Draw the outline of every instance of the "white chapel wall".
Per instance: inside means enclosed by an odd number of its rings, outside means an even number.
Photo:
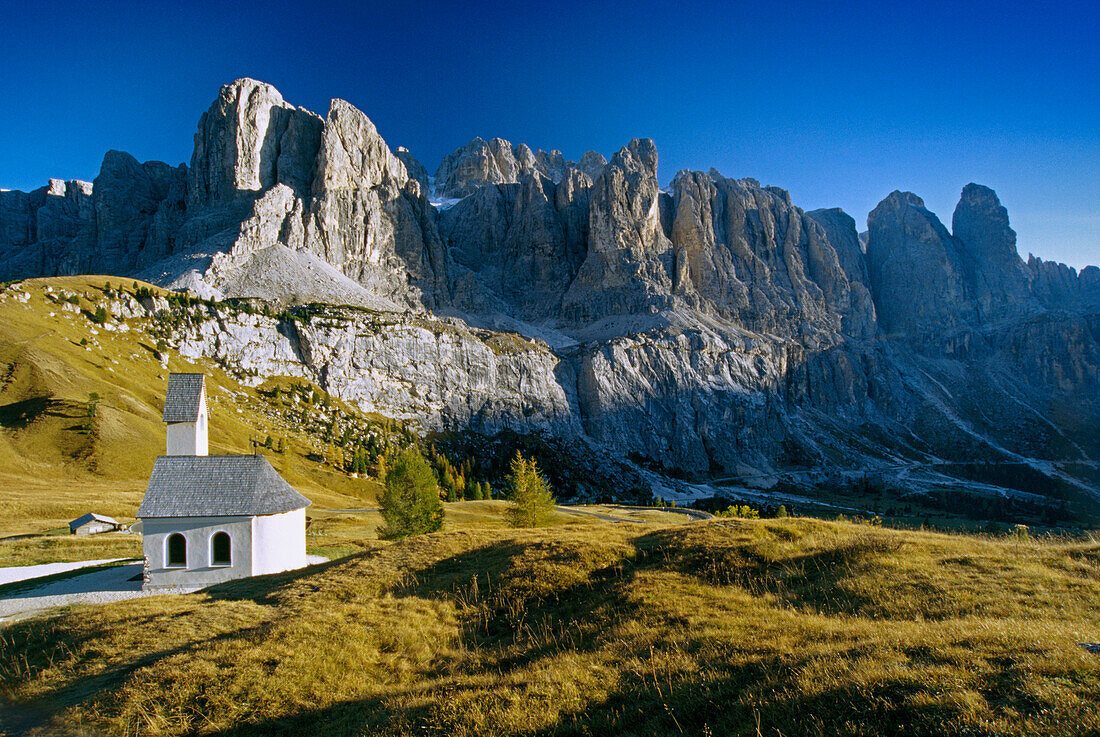
[[[253,518],[253,576],[302,568],[306,565],[305,534],[305,508],[279,514],[261,516]]]
[[[251,518],[246,516],[232,517],[147,518],[143,520],[143,550],[147,567],[146,588],[179,587],[201,587],[253,575],[253,542]],[[167,538],[177,532],[183,534],[187,543],[187,563],[185,568],[167,568]],[[212,536],[219,531],[228,532],[231,542],[231,566],[212,565]]]

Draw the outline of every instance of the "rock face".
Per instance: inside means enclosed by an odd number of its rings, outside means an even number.
[[[658,202],[657,151],[650,139],[636,139],[615,154],[593,186],[590,197],[587,255],[563,300],[563,313],[574,324],[596,321],[607,316],[653,312],[671,306],[672,271],[673,267],[672,245],[662,227]]]
[[[447,289],[443,252],[427,200],[416,181],[409,179],[405,166],[391,153],[367,116],[342,100],[333,100],[324,127],[304,236],[305,247],[372,292],[395,302],[431,308]]]
[[[1007,212],[992,189],[972,183],[964,187],[960,201],[953,215],[952,232],[961,244],[981,319],[990,320],[1011,317],[1027,309],[1031,300],[1028,269],[1016,251],[1016,233],[1011,229]]]
[[[657,184],[657,147],[648,139],[634,139],[607,161],[594,151],[571,163],[561,153],[477,138],[444,159],[432,180],[408,150],[391,151],[367,116],[343,100],[333,100],[324,118],[288,104],[271,85],[245,79],[226,85],[199,123],[191,165],[174,167],[108,151],[94,184],[54,180],[35,192],[0,192],[0,280],[91,271],[141,277],[208,296],[255,296],[282,303],[327,302],[380,309],[384,315],[339,309],[324,317],[284,321],[215,309],[180,336],[181,351],[222,361],[228,369],[308,377],[362,408],[414,420],[426,428],[555,433],[675,476],[785,479],[791,484],[876,470],[901,490],[957,489],[1031,499],[1056,488],[1062,504],[1097,504],[1096,478],[1071,473],[1063,462],[1094,459],[1100,447],[1100,270],[1019,258],[1007,212],[991,189],[973,183],[964,188],[949,231],[914,193],[892,192],[869,216],[866,234],[840,209],[803,212],[784,190],[711,172],[680,171],[665,192]],[[1029,469],[1026,474],[950,477],[943,464],[976,461]],[[543,341],[469,328],[470,324],[500,326]]]
[[[597,178],[607,162],[600,154],[590,151],[585,153],[580,162],[566,161],[560,150],[534,151],[524,143],[514,145],[503,139],[495,138],[487,141],[478,137],[445,157],[435,173],[435,195],[441,198],[450,199],[466,197],[486,185],[518,183],[524,174],[538,174],[554,183],[559,183],[575,170],[583,173],[593,180]]]
[[[174,236],[182,222],[186,206],[187,172],[185,167],[172,168],[160,162],[140,163],[129,154],[110,150],[105,156],[99,173],[93,185],[93,201],[95,210],[96,264],[107,264],[110,271],[140,267],[155,261],[174,250]]]
[[[420,185],[422,193],[427,194],[430,192],[430,181],[428,172],[424,167],[411,153],[406,147],[398,147],[395,152],[396,157],[405,165],[409,177],[417,181]]]
[[[843,329],[846,335],[868,339],[874,336],[877,326],[877,317],[870,287],[870,280],[865,253],[853,220],[849,215],[838,208],[816,210],[806,214],[824,230],[827,240],[835,249],[839,265],[848,281],[849,291],[849,306],[843,318]]]
[[[915,194],[894,191],[869,214],[868,267],[880,324],[886,332],[917,336],[924,333],[958,329],[975,325],[979,317],[972,285],[966,278],[966,266],[958,243]]]
[[[440,229],[457,266],[468,269],[476,275],[479,286],[499,296],[512,307],[509,311],[525,319],[537,319],[553,314],[579,265],[583,235],[576,233],[571,208],[577,199],[586,196],[590,182],[570,180],[576,187],[570,191],[570,184],[557,185],[538,174],[524,173],[517,183],[482,187],[440,216]]]
[[[29,275],[49,273],[62,274],[83,273],[90,258],[90,245],[95,237],[91,224],[94,214],[91,183],[75,180],[67,182],[52,178],[47,186],[28,193],[13,191],[0,192],[0,264],[0,279],[11,279]]]

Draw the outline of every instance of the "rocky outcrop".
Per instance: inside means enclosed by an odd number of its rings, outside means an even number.
[[[566,160],[560,150],[534,151],[524,143],[513,145],[500,137],[487,141],[478,137],[445,157],[435,173],[435,195],[446,200],[465,197],[486,185],[518,183],[523,175],[538,174],[556,184],[566,178],[571,171],[578,170],[594,180],[599,176],[607,162],[600,154],[590,151],[583,156],[580,163]]]
[[[389,149],[367,116],[343,100],[334,100],[325,119],[287,103],[273,86],[244,78],[222,88],[218,98],[200,120],[190,167],[172,168],[160,162],[139,163],[126,153],[111,151],[105,157],[95,185],[52,183],[50,188],[29,196],[7,195],[3,223],[10,236],[0,244],[1,262],[12,274],[88,272],[136,274],[170,286],[192,289],[209,296],[240,294],[233,290],[258,282],[260,265],[250,263],[254,255],[265,251],[264,263],[271,265],[272,246],[311,253],[359,285],[359,293],[349,293],[345,283],[337,289],[353,303],[430,308],[449,295],[446,260],[424,188]],[[279,291],[309,302],[334,293],[327,275],[312,294],[309,277],[318,273],[307,258],[280,258],[276,261],[292,271],[282,276],[293,288]]]
[[[748,329],[833,343],[831,335],[843,330],[852,336],[867,337],[874,332],[875,318],[872,306],[858,291],[854,296],[849,278],[840,265],[839,258],[821,225],[792,204],[787,192],[773,187],[762,187],[753,180],[729,180],[713,170],[708,174],[682,171],[674,181],[675,213],[672,237],[676,250],[676,292],[725,318]]]
[[[863,338],[873,338],[877,329],[877,317],[870,287],[870,280],[865,252],[856,228],[854,219],[839,208],[813,210],[806,214],[824,230],[827,241],[835,250],[839,265],[848,281],[849,288],[848,307],[844,314],[842,328],[846,335]]]
[[[657,185],[657,149],[649,139],[634,140],[607,161],[590,151],[579,162],[498,139],[477,139],[443,160],[429,194],[427,172],[406,150],[391,151],[367,116],[346,101],[333,100],[324,118],[288,104],[269,84],[240,79],[224,88],[200,122],[190,166],[172,167],[109,151],[94,184],[56,181],[32,193],[0,192],[0,279],[93,271],[140,276],[207,296],[251,296],[282,303],[322,302],[367,307],[384,315],[342,309],[281,321],[217,307],[181,328],[180,346],[189,357],[212,356],[232,370],[308,377],[362,408],[414,420],[427,429],[547,431],[601,447],[660,471],[701,477],[772,478],[790,468],[818,474],[974,459],[1026,465],[1072,498],[1093,493],[1052,464],[1100,454],[1100,271],[1019,258],[1007,213],[990,188],[967,185],[948,231],[915,194],[893,192],[871,213],[865,238],[842,210],[801,211],[784,190],[710,172],[679,172],[666,192]],[[476,330],[470,324],[505,326],[548,341]],[[1022,482],[1000,478],[996,483],[1016,494]],[[916,488],[908,466],[898,488]],[[921,484],[948,482],[929,470]]]
[[[517,150],[508,142],[499,138],[493,138],[489,142],[477,137],[463,147],[444,157],[435,174],[436,196],[444,198],[460,198],[469,195],[484,185],[516,182],[522,166],[516,157]],[[528,172],[534,169],[534,158],[532,154],[524,163]],[[530,153],[530,149],[524,146],[518,152],[522,161],[524,153]]]
[[[430,194],[430,180],[428,172],[424,167],[411,153],[406,147],[398,147],[394,152],[396,156],[405,166],[409,177],[415,180],[420,184],[421,192],[425,194]]]
[[[587,176],[594,181],[598,178],[607,164],[606,158],[602,155],[594,151],[587,151],[581,158],[575,168]]]
[[[506,429],[576,435],[581,431],[576,423],[575,398],[567,393],[569,366],[546,349],[522,338],[469,330],[463,325],[429,318],[401,319],[333,308],[323,313],[284,321],[259,315],[208,307],[201,319],[193,320],[172,340],[182,355],[190,358],[211,357],[237,373],[254,376],[297,376],[315,381],[327,391],[368,411],[408,420],[426,430],[466,428],[490,434]]]
[[[1069,309],[1100,310],[1100,268],[1093,266],[1087,266],[1078,273],[1076,269],[1061,263],[1046,261],[1029,254],[1027,265],[1032,280],[1031,287],[1032,294],[1045,306],[1056,309]]]
[[[518,183],[482,187],[440,216],[440,229],[456,264],[477,274],[480,283],[514,307],[515,314],[528,320],[552,314],[576,270],[567,253],[565,233],[555,202],[555,184],[537,174],[524,173]]]
[[[1031,299],[1028,270],[1016,251],[1016,233],[1011,229],[1007,212],[992,189],[971,183],[964,188],[952,221],[953,236],[960,242],[981,320],[991,320],[1014,316],[1026,310]]]
[[[175,250],[174,236],[182,223],[186,207],[187,179],[186,167],[173,168],[161,162],[140,163],[129,154],[110,150],[105,156],[99,173],[93,185],[95,236],[94,260],[101,270],[109,273],[136,269],[153,262]]]
[[[51,179],[47,186],[28,193],[8,191],[0,192],[0,279],[12,279],[30,275],[83,273],[89,265],[89,245],[95,240],[92,225],[94,209],[92,201],[92,184],[84,181]]]
[[[979,314],[959,245],[934,214],[926,209],[922,200],[914,194],[895,191],[876,207],[868,217],[869,235],[867,250],[868,269],[880,324],[886,332],[915,336],[956,330],[977,324]]]
[[[586,257],[563,299],[563,314],[574,324],[590,323],[608,316],[652,313],[671,306],[673,258],[672,245],[662,229],[658,204],[657,151],[651,139],[636,139],[616,153],[593,186],[590,194],[588,243]]]
[[[314,114],[286,103],[279,92],[270,85],[250,79],[241,79],[222,88],[217,100],[200,119],[191,162],[189,186],[189,205],[207,205],[235,199],[245,193],[262,192],[282,182],[298,192],[309,185],[322,129],[321,119]]]
[[[413,307],[431,307],[448,292],[443,252],[426,197],[415,180],[410,180],[404,164],[392,154],[368,117],[345,101],[333,100],[325,122],[305,227],[304,246],[374,294]],[[291,232],[289,246],[297,245]]]

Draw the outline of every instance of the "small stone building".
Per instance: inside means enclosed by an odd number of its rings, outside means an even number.
[[[169,379],[163,419],[168,424],[167,454],[156,459],[148,487],[137,515],[142,524],[146,590],[201,587],[239,578],[305,567],[305,509],[312,503],[292,488],[261,455],[208,455],[206,394],[203,374],[171,374]]]
[[[69,523],[70,533],[78,535],[87,535],[120,530],[122,526],[118,521],[110,517],[93,513],[87,513]]]

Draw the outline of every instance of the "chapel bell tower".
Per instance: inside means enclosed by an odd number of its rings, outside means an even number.
[[[163,416],[163,420],[167,425],[167,442],[166,455],[173,456],[208,456],[208,422],[204,375],[199,373],[173,373],[169,375]]]

